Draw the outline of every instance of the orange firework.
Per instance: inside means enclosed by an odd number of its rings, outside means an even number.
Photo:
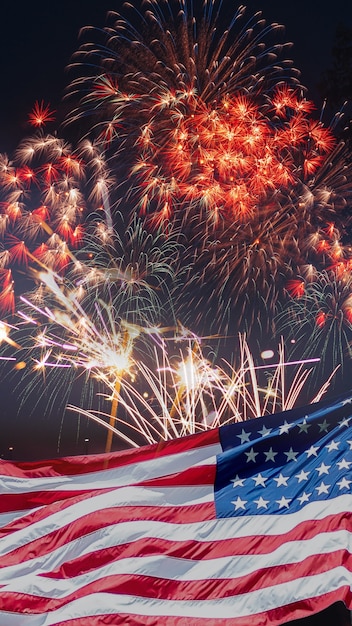
[[[201,10],[189,2],[175,0],[169,3],[147,1],[141,14],[131,4],[125,5],[121,14],[113,13],[105,30],[84,29],[84,36],[96,34],[96,42],[84,41],[73,59],[75,77],[68,92],[74,107],[66,123],[84,125],[88,135],[96,138],[118,180],[124,182],[111,188],[112,204],[121,206],[132,219],[138,214],[152,231],[163,229],[165,236],[177,227],[186,248],[183,262],[191,268],[182,290],[174,295],[182,317],[193,326],[194,315],[204,325],[208,310],[215,330],[221,325],[223,331],[230,326],[230,310],[235,310],[234,319],[248,329],[249,317],[257,318],[256,307],[274,312],[277,300],[287,293],[287,280],[299,281],[304,267],[313,264],[319,269],[347,258],[339,250],[337,237],[342,238],[347,224],[344,206],[351,193],[352,170],[347,150],[315,114],[314,104],[308,99],[286,54],[287,45],[272,43],[273,35],[280,31],[279,25],[266,25],[259,13],[246,20],[243,5],[231,16],[228,28],[224,29],[221,2],[206,0]],[[77,77],[81,64],[83,77]],[[331,228],[339,235],[328,235]]]
[[[156,227],[174,220],[211,224],[241,222],[250,219],[274,193],[312,177],[334,146],[333,134],[319,122],[309,117],[315,106],[305,98],[288,60],[277,61],[285,45],[270,45],[267,40],[279,27],[275,25],[266,26],[259,13],[243,24],[245,8],[240,6],[231,19],[228,29],[219,28],[212,16],[221,14],[220,5],[205,1],[202,15],[196,15],[190,2],[176,2],[165,5],[147,1],[142,20],[149,26],[138,31],[140,14],[136,11],[131,22],[125,14],[112,14],[112,23],[107,26],[103,40],[97,45],[84,43],[74,58],[75,71],[79,63],[97,67],[97,75],[74,79],[71,90],[76,98],[82,88],[84,95],[68,121],[92,116],[94,132],[110,156],[113,166],[129,177],[128,190],[130,208],[155,216],[148,222]]]
[[[54,113],[56,112],[50,109],[50,105],[45,105],[43,100],[42,102],[36,101],[34,106],[31,112],[28,117],[29,117],[29,122],[32,126],[37,127],[41,127],[46,124],[55,120]]]
[[[70,248],[75,249],[82,245],[84,232],[84,219],[88,213],[98,208],[106,208],[105,197],[108,181],[104,160],[92,143],[89,150],[86,142],[74,149],[57,135],[47,134],[41,130],[25,138],[16,150],[12,161],[4,155],[0,158],[0,267],[26,271],[29,265],[35,270],[45,267],[61,273],[65,272],[73,259]],[[0,311],[7,311],[14,309],[14,291],[11,280],[1,280],[3,293],[0,299]],[[49,109],[37,103],[34,109],[36,114],[43,113],[41,125],[48,121]]]

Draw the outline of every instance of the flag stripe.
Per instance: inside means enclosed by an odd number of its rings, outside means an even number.
[[[20,567],[16,565],[18,573],[26,573],[30,570],[40,567],[46,576],[51,576],[55,578],[66,578],[77,575],[94,567],[100,567],[118,558],[140,557],[148,555],[166,554],[175,558],[186,558],[192,560],[203,559],[205,565],[212,559],[219,559],[223,557],[231,557],[239,562],[240,557],[250,554],[243,562],[243,568],[248,567],[248,562],[255,557],[255,566],[259,566],[260,561],[275,555],[281,549],[286,550],[285,544],[280,537],[272,537],[265,539],[260,536],[251,538],[249,542],[225,539],[218,542],[206,541],[201,542],[191,541],[182,541],[176,542],[178,528],[165,528],[165,532],[172,533],[173,541],[167,540],[156,535],[156,529],[152,528],[154,534],[147,535],[148,539],[136,539],[132,542],[123,543],[123,527],[116,538],[117,531],[114,526],[105,530],[75,541],[77,545],[72,541],[69,547],[71,560],[67,559],[66,551],[60,547],[50,553],[50,557],[38,558],[23,562]],[[316,538],[319,533],[325,533],[324,537],[327,542],[331,535],[330,543],[335,540],[334,532],[341,533],[339,521],[334,521],[333,528],[329,522],[312,522],[309,529],[304,534],[305,540],[310,542],[312,537]],[[4,568],[0,581],[7,580],[11,577],[12,569]],[[300,546],[299,540],[292,536],[289,538],[290,544]]]
[[[126,507],[128,507],[130,519],[144,519],[146,511],[154,512],[157,520],[165,519],[175,521],[175,515],[179,515],[185,537],[197,532],[211,541],[237,537],[248,537],[262,535],[284,535],[284,537],[305,520],[326,518],[330,514],[348,513],[351,501],[349,493],[331,501],[319,501],[306,505],[300,512],[282,516],[260,516],[260,529],[256,517],[213,519],[213,494],[211,488],[203,487],[196,491],[191,488],[185,488],[166,490],[148,489],[134,487],[122,488],[69,504],[61,511],[54,505],[54,512],[50,515],[50,506],[46,518],[41,510],[33,514],[31,524],[2,538],[0,544],[0,556],[3,557],[18,548],[77,522],[81,519],[84,524],[90,523],[86,516],[97,516],[98,521],[104,524],[104,519],[111,523],[110,515],[115,515],[115,522],[126,520]],[[202,521],[198,529],[195,525],[197,520],[191,517],[193,511],[196,515],[200,507],[201,520],[205,520],[205,512],[210,523]],[[184,524],[184,515],[190,523]],[[152,517],[149,516],[147,528]]]
[[[121,538],[123,531],[123,523],[127,522],[127,531],[133,535],[138,532],[150,536],[165,523],[165,536],[176,536],[178,523],[183,540],[220,542],[225,546],[231,539],[233,550],[241,554],[262,545],[261,550],[265,550],[265,544],[261,542],[265,535],[270,536],[271,545],[279,546],[282,542],[291,541],[300,536],[314,536],[318,530],[317,520],[325,520],[324,527],[331,528],[332,521],[329,516],[334,516],[337,524],[343,524],[350,504],[350,497],[345,495],[333,501],[312,503],[304,508],[299,514],[295,513],[288,516],[262,516],[259,530],[256,518],[248,518],[241,524],[239,519],[229,519],[213,520],[213,507],[211,490],[205,493],[205,502],[199,504],[192,502],[187,505],[167,507],[165,491],[159,493],[159,501],[156,506],[125,507],[118,497],[124,488],[96,497],[100,505],[91,507],[94,497],[83,502],[79,501],[65,510],[43,518],[2,539],[0,546],[2,567],[24,561],[34,554],[47,554],[53,545],[58,546],[83,535],[91,535],[98,528],[119,524],[118,531]],[[139,500],[139,494],[147,495],[140,488],[130,487],[130,502],[134,499]],[[133,498],[133,489],[137,490],[137,496]],[[184,517],[187,516],[188,524],[184,525]],[[38,511],[38,516],[42,518],[42,511]],[[117,496],[114,503],[112,495]]]
[[[232,597],[209,600],[169,600],[132,595],[101,592],[92,593],[67,603],[62,607],[47,614],[32,615],[21,612],[12,612],[0,611],[1,626],[46,626],[64,623],[68,618],[110,614],[117,615],[121,613],[128,615],[132,625],[148,623],[144,619],[153,616],[156,624],[172,624],[172,618],[187,619],[187,625],[203,624],[203,620],[212,620],[215,626],[236,620],[236,625],[248,626],[248,617],[253,625],[278,624],[278,621],[265,621],[266,613],[274,617],[276,609],[302,603],[312,598],[333,592],[340,591],[337,597],[352,601],[352,595],[347,580],[349,575],[344,567],[340,566],[327,572],[282,583],[237,596],[235,607]],[[265,606],[265,613],[259,610]],[[283,618],[285,611],[279,611]]]
[[[11,493],[4,495],[0,495],[0,513],[7,511],[17,512],[23,509],[24,503],[30,512],[31,508],[35,509],[41,506],[47,506],[53,503],[70,498],[76,498],[80,496],[87,497],[91,497],[92,490],[71,491],[59,490],[48,490],[44,491],[40,491],[23,493]],[[175,486],[190,485],[211,485],[214,483],[216,466],[216,457],[213,457],[213,464],[208,466],[209,460],[207,458],[207,466],[203,463],[194,467],[188,468],[180,473],[168,476],[164,478],[155,478],[139,483],[145,486],[161,485],[165,484],[169,486],[175,483]],[[99,489],[99,493],[111,491],[112,487]]]
[[[76,602],[62,610],[57,614],[52,615],[44,621],[41,616],[23,615],[23,622],[18,621],[18,615],[0,612],[2,626],[54,626],[63,623],[67,626],[87,626],[87,616],[89,620],[89,626],[100,626],[104,625],[123,626],[160,626],[161,620],[159,616],[135,614],[121,611],[117,613],[115,607],[108,603],[108,597],[102,608],[102,594],[93,596],[93,602],[85,603]],[[282,624],[288,614],[290,621],[304,617],[309,614],[325,609],[340,600],[342,595],[351,603],[352,597],[349,587],[343,587],[323,595],[305,599],[300,602],[292,603],[267,611],[259,613],[254,613],[250,617],[251,626],[271,626],[275,624]],[[248,616],[233,618],[223,618],[219,616],[215,618],[193,618],[187,617],[187,626],[242,626],[248,626]],[[185,618],[171,615],[162,617],[162,626],[185,626]],[[80,616],[72,618],[72,614]]]
[[[183,451],[177,454],[173,452],[167,456],[164,450],[164,455],[161,459],[157,457],[144,459],[133,463],[131,457],[128,457],[129,463],[123,463],[123,454],[121,465],[111,469],[103,469],[97,472],[88,472],[76,474],[60,475],[42,475],[33,477],[29,475],[13,475],[1,473],[0,478],[3,492],[14,494],[24,494],[41,490],[53,491],[71,491],[104,489],[138,483],[162,476],[179,473],[198,464],[214,464],[216,455],[222,451],[219,443]],[[10,465],[6,461],[8,470]]]
[[[0,555],[3,556],[22,545],[60,529],[74,523],[78,520],[85,521],[85,516],[90,514],[93,509],[94,514],[100,515],[102,524],[107,508],[130,506],[129,502],[137,506],[143,507],[147,505],[168,509],[168,506],[184,508],[184,515],[194,506],[204,504],[212,504],[208,511],[214,514],[213,495],[210,487],[202,487],[197,492],[187,487],[188,496],[184,504],[180,499],[186,488],[166,490],[149,489],[148,493],[142,488],[130,487],[132,488],[123,488],[83,500],[79,500],[74,505],[68,506],[64,509],[37,521],[33,520],[31,525],[3,537],[0,546]],[[42,517],[40,510],[38,517]]]
[[[0,541],[2,533],[8,532],[11,527],[15,528],[16,524],[23,526],[23,519],[28,515],[32,514],[35,511],[42,507],[37,507],[37,508],[18,510],[8,512],[0,514]]]
[[[136,459],[136,449],[123,450],[118,453],[71,457],[31,462],[11,462],[0,459],[0,477],[16,477],[20,479],[43,478],[56,478],[60,477],[64,479],[82,477],[86,474],[101,476],[103,472],[109,473],[114,469],[120,469],[125,466],[134,466],[156,460],[156,457],[161,465],[164,457],[177,457],[186,452],[191,456],[193,448],[199,458],[205,458],[208,454],[207,448],[214,449],[213,455],[217,453],[220,449],[218,428],[193,435],[179,439],[165,441],[138,449],[138,463]]]
[[[18,511],[23,510],[24,503],[26,506],[26,510],[28,513],[32,509],[37,509],[38,507],[45,506],[58,502],[60,500],[67,500],[67,498],[82,496],[86,495],[88,491],[61,491],[57,492],[53,491],[44,491],[30,492],[24,495],[23,494],[11,493],[0,496],[0,510],[1,514],[11,511],[16,515]]]
[[[0,582],[7,583],[13,575],[22,576],[40,569],[42,575],[66,564],[64,569],[65,577],[73,576],[87,564],[87,569],[97,568],[118,558],[122,559],[137,557],[137,564],[145,554],[167,554],[181,559],[183,554],[193,568],[192,559],[198,567],[198,558],[211,576],[211,567],[219,567],[220,559],[223,558],[222,573],[226,564],[226,556],[232,569],[236,568],[236,572],[231,570],[231,576],[243,575],[260,567],[264,568],[282,563],[299,563],[300,558],[308,558],[310,554],[328,552],[340,548],[347,531],[338,530],[343,521],[343,517],[335,521],[336,531],[331,528],[331,520],[311,523],[311,535],[304,533],[305,542],[296,541],[291,537],[286,537],[286,545],[280,537],[253,537],[249,543],[245,540],[239,547],[239,540],[233,539],[233,547],[230,540],[225,540],[215,543],[210,541],[196,542],[176,541],[178,533],[182,538],[182,527],[178,528],[171,524],[165,525],[164,536],[171,536],[175,541],[159,540],[156,534],[161,525],[147,529],[142,526],[134,531],[130,524],[110,527],[111,535],[109,540],[108,532],[98,533],[96,538],[90,534],[73,542],[62,541],[62,546],[55,543],[56,549],[47,554],[43,551],[43,557],[25,560],[23,553],[15,553],[15,564],[2,567]],[[37,552],[37,546],[30,545],[27,557]],[[127,537],[130,528],[130,540],[135,533],[136,541],[123,543]],[[101,549],[101,545],[108,546],[110,542],[116,550]],[[327,546],[320,547],[321,537]],[[52,545],[50,536],[46,543]],[[73,560],[74,556],[78,559],[76,564]],[[145,539],[137,539],[142,534]],[[199,576],[204,576],[201,568]],[[316,532],[313,541],[310,537]],[[249,553],[246,557],[246,545]],[[167,567],[165,576],[169,576]],[[350,539],[345,541],[347,546]],[[160,575],[160,568],[156,573]],[[237,557],[230,556],[236,553]],[[64,535],[61,540],[66,539]],[[215,561],[213,566],[211,560]],[[147,563],[145,559],[143,566]]]
[[[15,596],[17,610],[38,611],[50,611],[64,605],[72,599],[96,592],[107,591],[113,593],[123,593],[133,588],[138,588],[138,595],[147,597],[151,594],[154,598],[180,600],[190,596],[194,601],[222,599],[234,594],[238,595],[245,594],[249,588],[252,592],[285,583],[294,582],[298,578],[309,577],[313,566],[316,575],[342,566],[346,572],[346,580],[350,577],[352,568],[352,556],[347,557],[344,549],[328,552],[325,546],[320,553],[321,542],[315,548],[316,554],[308,555],[314,549],[299,545],[294,547],[302,550],[302,561],[289,555],[284,570],[281,566],[284,561],[273,554],[272,561],[267,558],[258,560],[258,568],[253,567],[253,563],[247,563],[245,558],[237,559],[235,564],[229,559],[217,559],[203,564],[185,559],[177,559],[157,556],[126,559],[124,558],[78,576],[65,579],[48,578],[42,575],[28,575],[18,579],[2,588],[2,609],[8,609],[14,606]],[[331,536],[329,539],[332,544],[336,540]],[[173,576],[167,575],[172,570]]]
[[[0,626],[47,626],[55,624],[102,624],[218,626],[275,626],[323,608],[331,597],[351,604],[352,570],[352,458],[351,403],[337,400],[332,405],[264,418],[215,430],[206,436],[197,436],[121,454],[29,464],[0,464],[0,563]]]

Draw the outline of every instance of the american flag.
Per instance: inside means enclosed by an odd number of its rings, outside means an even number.
[[[219,428],[177,440],[118,453],[28,463],[1,461],[0,484],[0,626],[46,626],[56,624],[94,626],[98,624],[189,626],[256,626],[276,625],[317,612],[339,600],[352,608],[352,526],[352,393],[331,401]]]

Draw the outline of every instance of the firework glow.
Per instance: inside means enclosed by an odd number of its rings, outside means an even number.
[[[183,327],[137,326],[115,317],[111,303],[96,300],[94,318],[62,281],[52,273],[41,273],[40,278],[49,293],[53,306],[41,308],[25,297],[21,297],[23,308],[19,312],[22,323],[12,329],[18,335],[26,338],[27,343],[19,352],[19,357],[31,363],[31,379],[35,373],[48,378],[48,372],[58,375],[62,385],[68,385],[63,370],[73,373],[76,382],[83,373],[85,384],[98,382],[101,396],[110,410],[87,410],[70,404],[69,409],[99,423],[131,445],[138,445],[190,434],[226,423],[245,420],[276,411],[292,408],[319,358],[287,362],[283,341],[278,347],[278,361],[271,364],[255,365],[246,337],[239,335],[239,362],[237,366],[222,359],[216,364],[205,339],[198,337]],[[331,376],[311,401],[318,401],[329,385]],[[294,374],[286,372],[291,366]],[[55,379],[56,390],[59,384]]]

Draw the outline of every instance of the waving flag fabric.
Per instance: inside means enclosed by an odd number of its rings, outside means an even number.
[[[225,427],[170,442],[119,453],[26,463],[0,462],[0,626],[94,625],[239,626],[277,625],[321,610],[339,599],[352,608],[352,527],[352,396]]]

